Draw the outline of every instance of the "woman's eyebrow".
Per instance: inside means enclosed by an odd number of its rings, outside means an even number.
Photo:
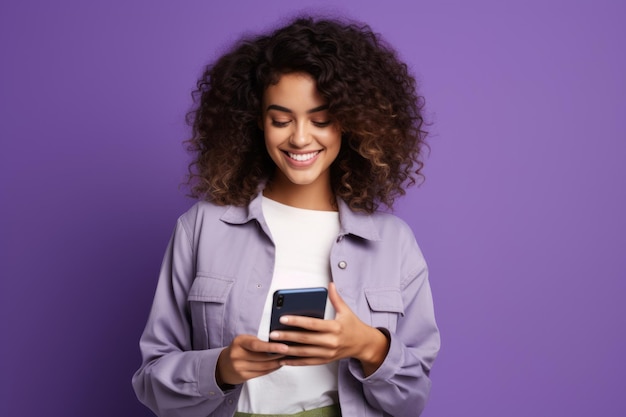
[[[292,110],[285,107],[273,104],[271,105],[267,106],[266,111],[271,110],[275,110],[288,113],[293,113],[293,111]],[[305,113],[309,114],[327,110],[329,106],[326,104],[319,106],[309,110]]]

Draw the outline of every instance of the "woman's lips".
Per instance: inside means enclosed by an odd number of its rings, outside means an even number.
[[[286,152],[287,154],[290,158],[300,162],[304,162],[309,160],[315,157],[321,151],[312,151],[314,152],[302,153],[298,153]]]
[[[289,162],[290,162],[299,166],[302,166],[311,164],[321,152],[321,150],[314,151],[305,153],[296,153],[285,151],[284,152],[288,158]]]

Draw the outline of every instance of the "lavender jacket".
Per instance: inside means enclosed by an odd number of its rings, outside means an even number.
[[[263,216],[260,193],[247,207],[219,206],[200,201],[179,218],[165,255],[151,311],[140,344],[143,363],[131,380],[138,399],[160,416],[198,417],[203,416],[232,416],[236,411],[241,385],[223,392],[214,380],[218,354],[239,334],[256,334],[273,273],[275,253],[271,235]],[[429,373],[440,346],[426,264],[409,227],[397,217],[382,212],[369,215],[352,212],[341,199],[339,203],[340,232],[331,250],[330,263],[332,278],[342,298],[365,323],[385,330],[390,337],[390,348],[385,360],[376,372],[365,378],[359,362],[354,359],[341,360],[338,369],[339,400],[343,416],[375,417],[390,416],[418,416],[426,403],[430,389]]]

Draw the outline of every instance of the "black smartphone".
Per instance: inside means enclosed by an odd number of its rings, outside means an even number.
[[[273,295],[273,299],[270,326],[270,333],[275,330],[301,330],[301,328],[284,325],[278,321],[284,315],[290,315],[305,316],[323,319],[325,311],[327,299],[327,289],[323,287],[314,287],[312,288],[286,289],[277,290]],[[290,344],[288,341],[284,343]]]

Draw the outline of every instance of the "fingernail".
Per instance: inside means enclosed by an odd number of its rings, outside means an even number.
[[[288,323],[289,320],[288,317],[284,316],[282,316],[279,321],[284,324]]]
[[[270,336],[270,339],[279,339],[280,336],[279,332],[271,332],[269,336]]]

